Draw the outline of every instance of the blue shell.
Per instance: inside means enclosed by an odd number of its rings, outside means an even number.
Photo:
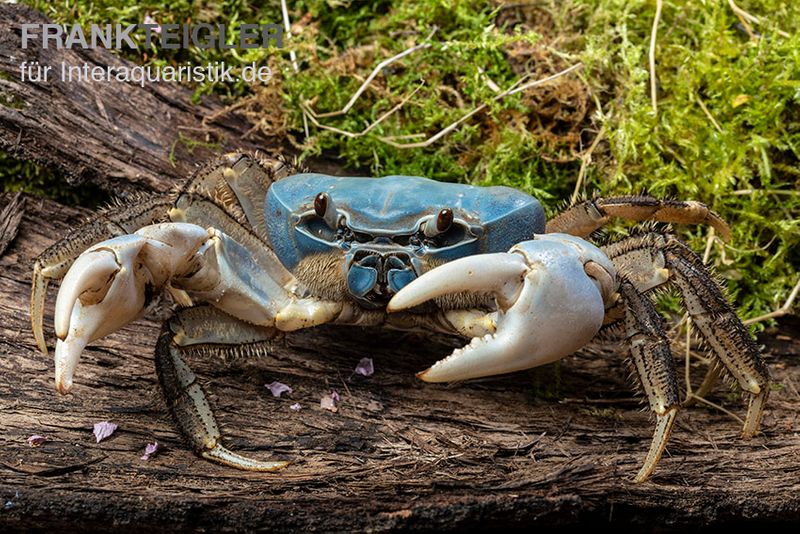
[[[435,216],[443,207],[452,209],[455,219],[467,224],[478,237],[456,246],[436,250],[426,257],[437,258],[447,261],[472,254],[508,251],[511,246],[545,230],[545,215],[542,207],[536,199],[524,193],[508,187],[479,187],[461,184],[439,182],[420,177],[402,176],[389,176],[381,178],[338,177],[309,173],[290,176],[273,184],[269,190],[265,207],[267,226],[272,248],[284,265],[291,270],[306,255],[332,252],[331,243],[296,230],[301,215],[313,211],[314,197],[321,192],[326,192],[340,211],[345,213],[349,228],[353,230],[379,236],[409,235],[417,231],[422,217]]]

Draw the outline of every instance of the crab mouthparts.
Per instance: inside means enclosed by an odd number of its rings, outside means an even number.
[[[355,253],[347,271],[347,285],[351,296],[363,305],[372,308],[382,308],[404,287],[417,278],[417,274],[407,253],[394,251],[386,253],[362,249]]]

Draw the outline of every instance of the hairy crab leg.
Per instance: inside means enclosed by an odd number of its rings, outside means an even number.
[[[256,352],[261,349],[260,343],[274,338],[278,333],[275,329],[255,326],[244,323],[210,306],[182,309],[165,324],[156,346],[155,356],[156,370],[168,408],[183,436],[197,454],[213,462],[242,470],[263,472],[276,471],[289,464],[285,461],[265,461],[252,459],[229,450],[222,443],[222,436],[206,393],[184,358],[189,352],[212,353],[223,355],[229,352]]]
[[[696,201],[663,200],[644,195],[635,196],[600,198],[584,201],[570,207],[547,222],[546,233],[561,232],[585,238],[603,226],[613,217],[618,217],[636,221],[653,221],[684,224],[710,224],[726,242],[730,237],[730,229],[726,222],[706,205]]]
[[[295,174],[301,171],[282,159],[264,159],[257,156],[243,153],[228,153],[199,169],[181,189],[179,197],[201,197],[224,209],[225,214],[232,214],[239,224],[249,227],[261,240],[268,241],[264,209],[264,203],[269,188],[274,182],[291,174]],[[198,224],[217,227],[230,234],[230,230],[215,223],[202,223],[194,221]]]
[[[656,415],[656,427],[650,448],[643,464],[634,481],[640,483],[645,481],[651,476],[665,449],[673,425],[680,406],[680,400],[675,363],[663,325],[663,319],[647,296],[641,294],[628,280],[622,280],[619,290],[626,307],[625,325],[631,352],[630,356],[641,385],[648,399],[651,411]]]
[[[750,397],[748,410],[742,433],[743,438],[751,438],[757,433],[769,391],[769,371],[760,354],[759,349],[725,297],[719,285],[709,274],[701,259],[674,236],[649,233],[623,240],[604,247],[604,251],[608,254],[624,277],[630,280],[639,292],[646,292],[662,283],[671,282],[677,285],[690,316],[716,357]]]
[[[454,260],[425,273],[398,292],[389,303],[387,310],[391,312],[407,309],[439,296],[460,291],[479,291],[492,293],[497,301],[496,332],[473,338],[467,346],[454,350],[452,354],[418,375],[423,380],[433,382],[453,381],[505,373],[526,369],[554,361],[579,349],[593,338],[602,324],[605,309],[604,296],[613,293],[614,270],[612,264],[600,250],[584,241],[568,235],[547,234],[512,247],[509,253],[477,255]],[[599,281],[588,273],[597,269],[606,274]]]

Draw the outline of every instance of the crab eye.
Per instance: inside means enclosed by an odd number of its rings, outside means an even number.
[[[328,194],[324,192],[319,192],[314,199],[313,205],[315,214],[320,218],[324,220],[328,227],[335,230],[340,227],[343,219],[338,210],[335,204]]]
[[[329,202],[329,197],[327,193],[321,192],[314,198],[314,209],[317,216],[324,219],[326,213]]]
[[[424,224],[423,231],[426,237],[431,238],[446,232],[451,228],[453,221],[453,211],[449,208],[443,208],[435,218],[431,218]]]
[[[436,227],[439,232],[446,232],[451,226],[453,222],[453,213],[451,209],[445,208],[440,211],[437,217]]]

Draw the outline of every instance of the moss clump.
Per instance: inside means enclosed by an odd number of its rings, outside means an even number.
[[[652,111],[647,56],[655,3],[632,3],[621,0],[568,0],[564,2],[534,3],[431,0],[364,3],[344,0],[307,0],[292,3],[293,37],[284,50],[127,51],[128,58],[157,65],[224,60],[243,65],[253,61],[272,66],[277,77],[266,85],[248,86],[242,82],[197,86],[197,93],[215,92],[257,120],[261,129],[273,138],[294,143],[304,155],[327,154],[367,173],[424,175],[442,180],[511,185],[535,194],[554,210],[574,193],[611,195],[647,191],[655,195],[704,201],[720,213],[734,227],[732,244],[713,243],[710,257],[746,316],[761,314],[784,300],[796,279],[800,253],[800,168],[800,4],[783,0],[753,0],[739,4],[761,18],[753,38],[725,2],[664,2],[657,43],[658,112]],[[279,2],[258,8],[244,2],[148,2],[132,5],[123,0],[52,4],[32,1],[58,22],[139,23],[148,12],[159,22],[280,23]],[[309,137],[304,135],[303,104],[322,114],[342,108],[378,63],[423,41],[435,29],[428,46],[384,68],[347,114],[320,120],[325,125],[356,133],[408,98],[399,109],[366,134],[353,138],[309,124]],[[400,149],[381,140],[388,136],[413,140],[429,137],[483,104],[487,105],[446,136],[427,148]],[[581,71],[499,100],[493,98],[526,75],[538,80],[579,62]],[[708,228],[679,228],[696,251],[705,248]],[[295,72],[287,51],[296,51],[300,71]]]
[[[0,151],[0,184],[4,192],[24,191],[28,193],[52,199],[65,204],[82,206],[94,208],[108,202],[111,198],[108,193],[91,184],[82,184],[78,186],[70,186],[54,172],[30,162],[20,160]]]

